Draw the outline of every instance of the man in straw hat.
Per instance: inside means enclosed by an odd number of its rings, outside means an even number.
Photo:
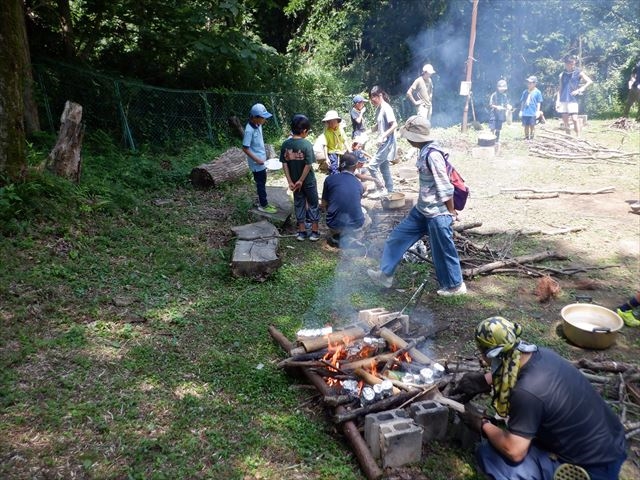
[[[517,480],[617,480],[626,455],[625,435],[623,426],[612,410],[580,371],[552,350],[538,347],[521,340],[522,329],[519,325],[501,317],[491,317],[480,322],[475,329],[476,344],[486,362],[491,365],[490,372],[466,373],[451,392],[453,398],[468,401],[477,394],[492,392],[492,405],[498,416],[506,420],[506,427],[499,426],[466,405],[465,422],[484,437],[476,452],[480,468],[492,479]]]
[[[425,118],[416,115],[409,118],[400,131],[400,135],[407,139],[412,146],[419,149],[418,161],[416,165],[419,173],[419,193],[417,205],[410,211],[408,215],[391,233],[385,242],[379,270],[369,270],[368,274],[373,281],[382,286],[390,288],[393,282],[393,274],[407,249],[424,236],[428,235],[437,279],[440,286],[436,293],[442,296],[461,295],[466,293],[466,286],[463,281],[459,258],[453,239],[452,224],[457,215],[453,203],[454,188],[449,179],[442,153],[433,147],[433,139],[430,132],[430,122]]]
[[[433,83],[431,77],[436,72],[431,64],[425,64],[422,69],[421,76],[417,77],[409,88],[406,95],[409,100],[417,109],[417,115],[422,116],[430,121],[432,112]]]

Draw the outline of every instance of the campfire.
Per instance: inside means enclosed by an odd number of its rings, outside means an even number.
[[[435,361],[418,349],[433,332],[429,332],[408,341],[403,338],[409,331],[409,317],[398,312],[390,313],[381,308],[359,311],[359,324],[335,331],[328,327],[321,329],[299,331],[295,342],[291,342],[272,326],[269,333],[290,355],[278,365],[284,369],[300,368],[322,396],[323,403],[332,411],[332,420],[341,427],[351,444],[364,472],[369,479],[380,478],[382,472],[376,461],[380,460],[384,467],[397,466],[419,460],[424,428],[416,423],[401,410],[424,401],[437,402],[439,417],[448,423],[448,408],[464,413],[464,405],[444,396],[442,392],[452,383],[456,372],[451,371],[448,363]],[[374,426],[365,430],[365,439],[360,432],[365,419],[368,424],[371,414],[390,411],[389,422],[397,426],[399,421],[403,430],[399,435],[395,430],[385,431],[385,422],[372,417]],[[464,369],[480,369],[479,364]],[[385,443],[385,435],[393,440]],[[407,446],[395,448],[404,442]]]

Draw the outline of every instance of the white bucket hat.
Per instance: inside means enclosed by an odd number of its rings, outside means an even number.
[[[337,120],[341,122],[343,120],[342,119],[336,110],[329,110],[325,115],[323,119],[322,118],[322,122],[325,122],[331,120]]]

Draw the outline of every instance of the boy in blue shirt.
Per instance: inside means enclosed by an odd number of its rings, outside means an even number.
[[[256,187],[259,201],[258,210],[266,213],[273,214],[277,212],[277,208],[268,203],[266,190],[267,172],[265,163],[266,159],[266,150],[263,138],[262,127],[272,115],[268,112],[263,104],[258,103],[253,105],[250,111],[249,120],[245,128],[245,132],[243,140],[243,150],[247,156],[247,162],[249,167],[252,172]]]
[[[532,140],[534,137],[534,132],[536,121],[536,119],[542,115],[541,106],[543,99],[541,92],[537,88],[537,76],[531,76],[526,79],[528,86],[523,92],[520,99],[521,110],[520,111],[522,124],[524,129],[525,140]]]

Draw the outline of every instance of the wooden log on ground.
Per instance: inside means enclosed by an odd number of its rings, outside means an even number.
[[[232,230],[239,238],[236,243],[231,264],[232,273],[237,277],[248,277],[258,279],[264,279],[280,267],[282,262],[277,253],[279,242],[278,235],[278,231],[275,226],[266,221],[245,225],[238,227],[232,227]],[[260,238],[264,238],[259,240],[244,240],[243,237]]]
[[[353,421],[345,421],[341,425],[343,433],[351,445],[360,465],[368,480],[378,480],[382,477],[383,473],[373,456],[369,448],[357,427]],[[324,397],[330,395],[329,389],[323,379],[318,375],[306,369],[303,369],[304,374],[309,380]],[[292,350],[294,346],[273,326],[269,326],[269,333],[280,345],[284,350],[288,352]],[[343,406],[338,406],[335,410],[335,414],[341,414],[347,411]]]
[[[519,265],[534,262],[539,262],[548,259],[566,259],[568,258],[553,251],[547,251],[538,253],[516,257],[488,263],[479,267],[469,268],[465,268],[462,272],[464,277],[468,278],[485,273],[487,273],[499,268],[514,265]]]
[[[249,169],[246,159],[246,155],[239,147],[232,147],[211,162],[202,164],[192,169],[190,179],[195,188],[213,188],[219,183],[235,181],[248,173]]]
[[[75,182],[79,182],[81,171],[81,152],[84,133],[84,127],[82,124],[82,115],[83,111],[82,106],[67,100],[61,118],[61,125],[56,144],[48,156],[46,163],[48,169],[57,175]]]

